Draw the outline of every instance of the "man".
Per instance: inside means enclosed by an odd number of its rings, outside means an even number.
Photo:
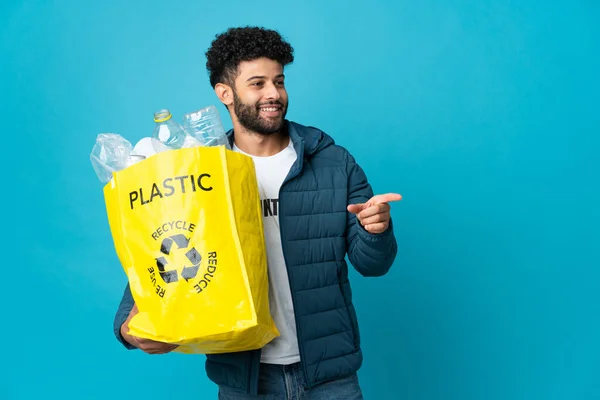
[[[270,398],[275,399],[363,399],[356,373],[362,363],[359,332],[347,274],[346,254],[358,272],[365,276],[381,276],[389,270],[396,256],[397,247],[391,224],[389,202],[401,200],[400,194],[374,195],[364,173],[351,155],[320,130],[285,120],[289,98],[285,86],[284,67],[293,61],[293,49],[276,31],[253,27],[231,29],[216,37],[206,54],[211,83],[219,100],[228,108],[234,128],[228,133],[233,149],[254,158],[262,203],[270,285],[270,308],[280,336],[259,350],[226,354],[207,355],[206,368],[208,377],[218,385],[220,399]],[[150,354],[166,353],[176,349],[175,345],[137,338],[128,334],[128,322],[137,311],[127,287],[115,319],[115,335],[128,348],[139,348]]]

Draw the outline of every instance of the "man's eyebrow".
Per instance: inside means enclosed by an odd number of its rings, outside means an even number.
[[[245,81],[248,81],[256,79],[264,79],[267,77],[263,76],[253,76],[249,78]]]
[[[268,77],[264,76],[252,76],[246,80],[247,82],[256,79],[265,79]],[[277,78],[284,78],[285,76],[284,74],[280,74],[275,77]]]

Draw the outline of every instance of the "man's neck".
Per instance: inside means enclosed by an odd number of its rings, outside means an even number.
[[[280,152],[288,146],[290,140],[284,128],[279,132],[267,135],[262,135],[249,130],[238,124],[234,124],[234,142],[237,147],[245,153],[255,156],[262,157],[266,157],[274,155]]]

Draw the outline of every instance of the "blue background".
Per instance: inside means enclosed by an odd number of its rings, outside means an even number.
[[[117,132],[134,142],[153,130],[152,112],[168,106],[179,121],[185,113],[217,102],[206,77],[204,53],[215,34],[235,25],[257,24],[278,29],[295,47],[296,61],[286,72],[290,103],[289,119],[322,128],[353,153],[368,175],[376,192],[399,191],[405,200],[392,206],[400,252],[393,269],[384,278],[368,279],[351,274],[366,359],[359,376],[367,399],[600,399],[599,182],[600,82],[600,4],[595,1],[355,1],[249,2],[137,1],[3,1],[0,19],[0,100],[4,211],[2,233],[6,254],[0,288],[2,306],[0,399],[60,398],[65,399],[215,399],[217,388],[204,377],[204,356],[152,356],[124,350],[112,336],[112,320],[126,280],[113,249],[100,185],[88,158],[98,132]],[[218,106],[227,129],[232,125],[223,108]],[[167,375],[177,384],[167,387]]]

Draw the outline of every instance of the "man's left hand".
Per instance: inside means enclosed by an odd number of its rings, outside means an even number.
[[[388,229],[390,220],[390,207],[389,202],[398,201],[402,199],[401,195],[393,193],[387,193],[389,194],[375,195],[365,203],[356,204],[352,204],[347,207],[348,211],[356,215],[357,219],[367,232],[374,234],[382,233]]]

